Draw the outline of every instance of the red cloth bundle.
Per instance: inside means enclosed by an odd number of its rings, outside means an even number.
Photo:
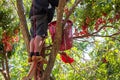
[[[70,63],[70,64],[74,62],[74,59],[69,56],[64,52],[63,51],[60,55],[61,59],[64,63]]]

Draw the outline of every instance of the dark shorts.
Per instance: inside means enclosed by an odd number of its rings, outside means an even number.
[[[47,35],[48,23],[47,19],[47,15],[37,15],[33,16],[29,19],[31,19],[31,29],[30,27],[31,38],[34,38],[36,36],[42,36],[40,37],[45,38]]]

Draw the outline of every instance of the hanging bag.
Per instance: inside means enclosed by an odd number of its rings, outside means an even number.
[[[72,41],[73,43],[72,39],[73,35],[72,37],[72,25],[73,25],[72,21],[68,20],[64,28],[62,37],[62,41],[60,47],[60,51],[62,51],[66,50],[71,49],[72,45]],[[52,42],[54,42],[55,32],[56,25],[56,21],[51,22],[48,26],[49,26],[49,30],[52,40]]]

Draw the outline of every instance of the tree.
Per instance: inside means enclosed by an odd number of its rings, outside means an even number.
[[[53,49],[52,49],[53,51],[51,53],[49,61],[48,66],[46,67],[45,73],[44,73],[42,78],[43,80],[48,80],[50,76],[51,70],[52,70],[55,60],[57,53],[59,49],[59,46],[61,41],[61,36],[62,34],[61,31],[62,31],[62,27],[61,26],[62,26],[61,21],[62,20],[62,13],[61,13],[61,10],[63,12],[63,8],[64,8],[65,4],[62,4],[62,2],[61,1],[59,2],[60,4],[59,5],[60,7],[58,7],[60,11],[58,13],[61,16],[58,16],[58,21],[56,26],[60,26],[60,27],[56,28],[56,29],[58,33],[56,33],[56,37],[55,37],[56,38],[54,42]],[[20,11],[19,11],[19,14],[20,12],[23,13],[22,16],[19,15],[21,19],[21,22],[23,26],[23,24],[27,24],[24,21],[22,21],[22,19],[25,19],[25,17],[24,17],[24,13]],[[20,3],[21,5],[18,5],[18,7],[19,9],[18,10],[23,10],[23,8],[22,8],[22,1],[18,1],[17,4],[19,4]],[[23,28],[26,28],[26,26],[24,26]],[[66,3],[66,0],[63,2]],[[61,26],[60,26],[61,25]],[[61,34],[61,35],[60,34]],[[28,41],[28,40],[27,41]],[[47,76],[47,77],[46,77]]]
[[[10,76],[9,71],[10,67],[9,69],[9,60],[13,54],[14,51],[13,51],[15,47],[14,46],[19,39],[18,33],[19,33],[18,23],[16,22],[15,21],[16,17],[14,16],[13,11],[10,5],[4,0],[2,1],[0,1],[1,5],[0,6],[0,64],[1,62],[0,67],[0,74],[1,72],[5,80],[10,80]]]
[[[79,8],[77,10],[79,11],[75,11],[74,14],[73,20],[74,18],[79,16],[78,20],[76,20],[77,22],[78,29],[74,30],[76,31],[75,34],[74,39],[88,37],[92,37],[90,36],[97,37],[95,36],[102,37],[109,37],[113,39],[117,39],[114,36],[119,34],[118,28],[119,27],[115,28],[118,32],[113,33],[115,34],[109,35],[111,34],[105,35],[107,32],[106,33],[106,28],[110,29],[115,27],[112,27],[111,25],[114,21],[115,23],[119,21],[119,10],[116,11],[116,8],[118,8],[119,0],[118,2],[116,1],[105,1],[107,2],[101,1],[88,1],[86,0],[82,2],[83,1],[78,0],[73,2],[76,2],[74,3],[72,8],[71,10],[67,12],[67,16],[65,20],[66,21],[69,17],[75,8],[75,4],[79,4],[80,6],[76,7]],[[47,64],[52,66],[47,66],[46,71],[45,69],[45,74],[42,76],[46,75],[46,79],[48,79],[50,74],[49,71],[51,72],[52,68],[54,64],[54,62],[56,58],[57,52],[58,52],[60,43],[59,43],[61,40],[61,36],[60,34],[62,34],[61,29],[63,29],[58,26],[62,26],[60,22],[61,21],[63,16],[62,17],[63,13],[63,9],[65,5],[66,4],[61,4],[61,0],[59,3],[58,12],[59,13],[57,19],[58,19],[57,22],[57,29],[56,29],[58,33],[56,33],[57,37],[56,35],[55,42],[53,43],[52,54],[51,52],[50,57],[49,64]],[[81,15],[77,15],[81,12],[83,13]],[[113,6],[110,5],[115,5],[115,7]],[[113,16],[112,20],[111,17],[111,16]],[[103,35],[102,32],[105,32]],[[82,9],[78,10],[80,8]],[[118,26],[117,24],[116,26]],[[59,36],[58,34],[59,33]]]
[[[120,22],[120,1],[118,0],[96,0],[98,1],[92,0],[83,0],[85,1],[77,0],[71,0],[66,4],[65,0],[60,0],[59,5],[57,12],[57,31],[56,36],[57,35],[53,44],[48,42],[49,39],[46,40],[46,43],[48,43],[48,45],[52,44],[52,48],[50,45],[50,50],[48,50],[49,62],[49,63],[45,71],[43,76],[43,80],[48,80],[51,73],[53,77],[60,80],[64,79],[75,80],[95,80],[93,79],[106,80],[110,79],[113,80],[119,80],[120,78],[119,72],[120,66],[119,67],[120,59],[119,51],[120,45],[119,47],[120,35],[119,36],[120,30],[119,26]],[[75,61],[75,62],[69,65],[61,62],[58,53],[60,45],[61,37],[62,31],[62,27],[64,27],[64,25],[67,19],[71,19],[73,22],[73,40],[74,40],[73,44],[73,48],[70,50],[66,51],[70,56],[74,57]],[[26,29],[27,27],[25,19],[25,15],[22,13],[25,13],[23,9],[23,4],[21,0],[17,0],[17,4],[20,3],[22,4],[18,6],[19,10],[21,10],[21,14],[18,10],[20,18],[22,27],[21,28],[22,32],[26,32],[25,33],[21,33],[28,38],[26,39],[28,40],[24,39],[27,46],[29,42],[28,32]],[[64,17],[65,20],[62,25],[61,21]],[[28,9],[25,4],[24,9],[27,10],[29,10]],[[66,9],[65,10],[65,11],[62,10]]]

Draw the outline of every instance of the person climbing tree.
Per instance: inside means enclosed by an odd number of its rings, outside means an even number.
[[[40,80],[37,77],[36,73],[37,63],[40,61],[44,63],[47,63],[47,61],[43,58],[41,54],[42,54],[41,51],[43,47],[44,40],[47,35],[48,23],[50,23],[52,21],[55,11],[55,7],[57,7],[59,2],[59,0],[32,0],[32,4],[30,10],[29,17],[31,21],[30,36],[31,34],[30,47],[30,52],[28,56],[28,62],[31,63],[32,63],[29,71],[27,75],[28,76],[23,77],[23,80],[28,80],[32,79],[33,75],[35,80]]]
[[[51,22],[51,21],[53,18],[55,10],[55,7],[59,6],[58,5],[59,0],[33,0],[32,3],[30,11],[30,15],[31,25],[32,25],[30,31],[31,35],[30,46],[30,51],[28,59],[28,62],[31,62],[32,61],[32,57],[35,56],[41,56],[41,53],[42,45],[44,41],[44,39],[47,35],[48,23]]]
[[[32,63],[29,71],[27,77],[24,77],[23,80],[27,80],[32,79],[33,75],[35,80],[40,80],[37,77],[36,71],[37,69],[37,64],[39,61],[43,63],[47,63],[46,59],[43,58],[41,51],[43,47],[44,40],[47,35],[48,23],[50,23],[52,21],[55,11],[55,7],[57,7],[59,2],[59,0],[32,0],[32,4],[30,10],[29,17],[31,21],[31,25],[30,32],[31,36],[30,45],[30,52],[28,56],[28,62],[31,63]]]

